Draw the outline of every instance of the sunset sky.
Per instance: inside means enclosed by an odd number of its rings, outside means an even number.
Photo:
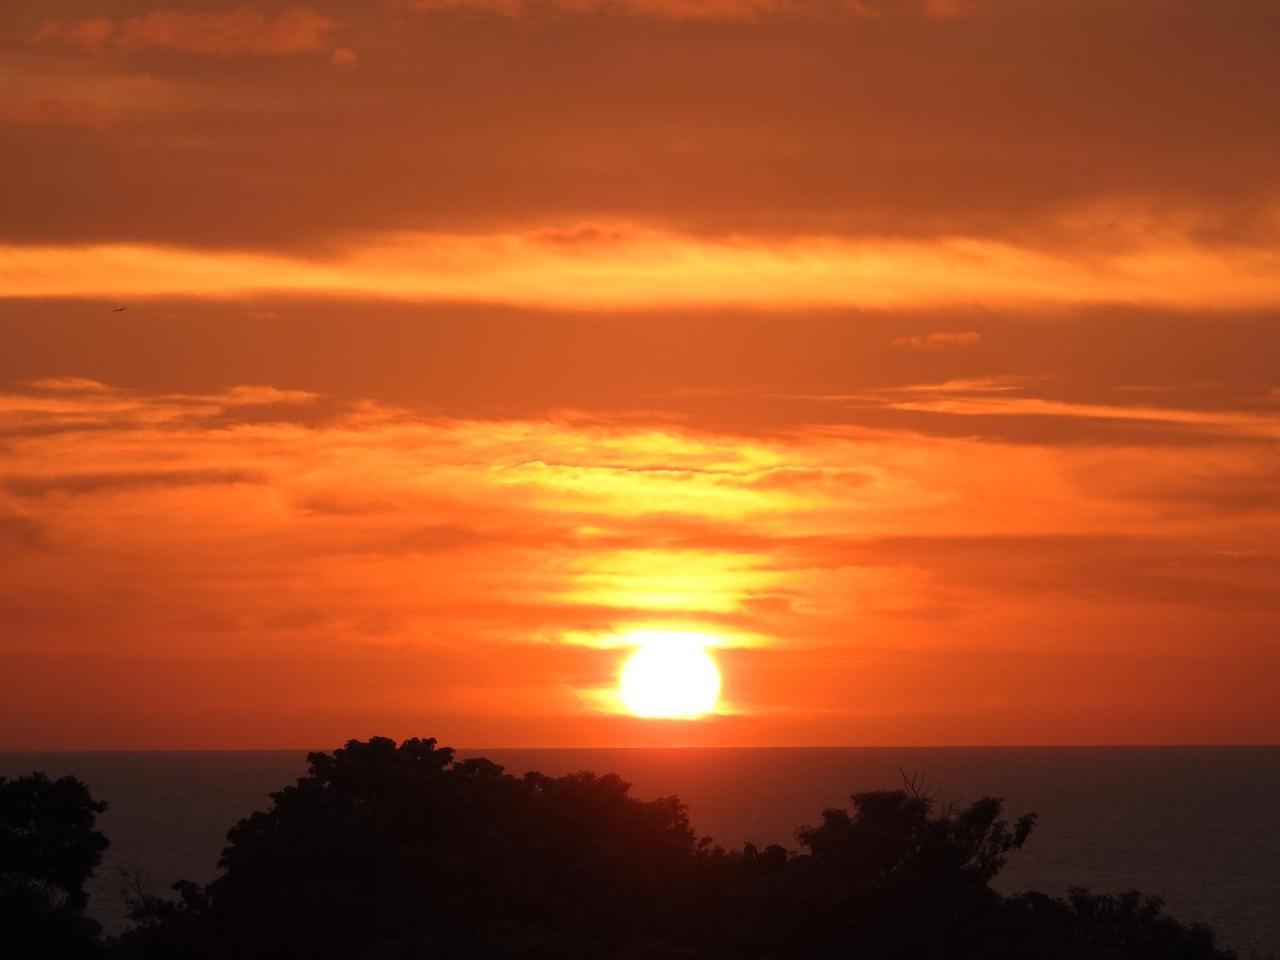
[[[329,747],[352,736],[436,736],[455,746],[1280,742],[1280,12],[1274,0],[356,0],[290,3],[136,0],[5,0],[0,30],[0,748]],[[698,637],[722,675],[717,706],[698,720],[645,720],[618,697],[619,672],[644,635]]]

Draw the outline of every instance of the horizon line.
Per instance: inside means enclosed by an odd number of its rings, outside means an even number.
[[[1217,749],[1280,749],[1280,742],[1144,743],[957,744],[869,744],[721,745],[691,745],[687,744],[576,746],[450,746],[436,740],[440,749],[450,749],[457,753],[473,753],[479,751],[562,751],[743,750],[1054,750]],[[344,741],[335,747],[206,747],[104,748],[100,747],[16,748],[0,747],[0,756],[8,754],[68,754],[87,753],[104,754],[127,753],[296,753],[331,752],[351,741]]]

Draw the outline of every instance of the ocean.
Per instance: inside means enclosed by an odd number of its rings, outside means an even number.
[[[517,774],[532,769],[555,775],[581,770],[620,773],[641,799],[677,794],[688,804],[695,829],[727,847],[777,842],[795,848],[794,831],[858,791],[899,787],[904,773],[916,775],[943,800],[967,801],[983,796],[1003,797],[1009,818],[1031,811],[1040,815],[1034,835],[996,882],[1005,893],[1034,888],[1059,895],[1075,885],[1113,893],[1133,888],[1161,897],[1174,917],[1209,923],[1242,958],[1280,958],[1280,747],[1172,747],[1164,748],[958,748],[492,749],[459,750],[459,756],[486,756]],[[175,879],[211,880],[227,831],[239,818],[268,805],[268,794],[306,772],[305,751],[185,752],[0,753],[0,777],[41,770],[52,776],[76,774],[110,807],[98,823],[112,844],[91,886],[91,912],[111,930],[127,923],[123,889],[137,881],[151,892],[164,892]]]

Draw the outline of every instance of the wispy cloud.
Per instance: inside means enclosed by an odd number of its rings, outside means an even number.
[[[347,65],[356,61],[354,52],[339,45],[333,37],[343,26],[339,21],[304,7],[295,7],[270,15],[248,6],[239,6],[223,11],[197,11],[160,7],[142,15],[125,18],[95,17],[76,20],[56,19],[46,20],[31,39],[38,46],[62,48],[86,54],[162,52],[222,57],[274,57],[321,53],[329,55],[336,64]]]
[[[1003,416],[1016,417],[1031,416],[1115,420],[1156,423],[1195,428],[1206,433],[1257,439],[1280,438],[1280,424],[1275,416],[1247,410],[1209,411],[1134,405],[1118,405],[1069,402],[1030,397],[986,396],[966,396],[944,397],[939,396],[926,399],[897,400],[888,404],[896,409],[923,411],[960,416]]]
[[[477,12],[507,17],[572,16],[617,16],[685,21],[735,22],[785,18],[829,17],[844,16],[865,20],[876,20],[893,15],[917,15],[932,19],[950,19],[970,13],[974,6],[962,0],[406,0],[409,8],[426,13],[457,12]]]
[[[1280,252],[1268,249],[1222,251],[1185,237],[1171,245],[1084,253],[1020,247],[978,239],[862,241],[837,237],[704,237],[626,225],[607,232],[597,227],[557,234],[547,231],[482,234],[403,234],[375,237],[324,259],[123,244],[76,246],[0,246],[0,296],[230,296],[264,292],[369,297],[413,301],[470,301],[582,309],[734,305],[774,307],[853,306],[885,308],[956,304],[1030,304],[1123,303],[1181,308],[1247,308],[1280,304]],[[977,334],[965,332],[922,338],[921,349],[967,346]]]
[[[981,333],[973,331],[964,331],[960,332],[934,332],[926,334],[897,337],[891,341],[892,345],[927,352],[945,352],[976,345],[982,341]]]
[[[62,493],[75,495],[129,492],[150,488],[164,488],[265,482],[262,476],[248,471],[195,469],[191,470],[145,470],[114,472],[78,472],[55,474],[34,474],[0,475],[0,488],[22,497],[28,497]]]
[[[1056,399],[1033,395],[1036,386],[1044,386],[1044,378],[1015,375],[1005,375],[893,386],[856,393],[794,394],[790,398],[821,403],[926,413],[961,418],[1036,418],[1097,421],[1112,421],[1171,426],[1211,436],[1262,440],[1280,437],[1280,422],[1270,410],[1260,411],[1244,402],[1234,409],[1202,409],[1144,404],[1117,404]],[[1052,432],[1044,432],[1045,442],[1051,442]]]
[[[63,393],[99,393],[112,392],[114,388],[97,380],[89,378],[70,376],[56,376],[32,379],[24,381],[23,386],[33,390]]]

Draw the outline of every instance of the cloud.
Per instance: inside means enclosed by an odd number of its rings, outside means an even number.
[[[41,57],[27,56],[0,56],[0,84],[6,88],[6,95],[0,102],[0,126],[76,128],[99,132],[107,131],[129,118],[148,112],[154,113],[170,101],[172,91],[146,73],[115,74],[87,63],[76,63],[54,68]]]
[[[337,45],[331,36],[343,26],[339,21],[304,7],[293,7],[270,16],[248,6],[238,6],[224,12],[194,11],[160,7],[142,15],[118,20],[100,16],[79,20],[54,19],[43,22],[32,39],[35,45],[68,49],[85,54],[165,52],[222,57],[275,57],[327,53],[340,65],[355,63],[355,52]]]
[[[529,238],[533,243],[545,244],[552,247],[579,248],[589,250],[627,242],[634,239],[634,233],[623,228],[589,223],[584,223],[563,227],[551,227],[536,229],[529,234]]]
[[[554,16],[621,16],[686,21],[754,21],[770,18],[850,15],[862,19],[879,19],[889,5],[870,0],[409,0],[413,9],[428,13],[469,11],[507,17]],[[939,0],[926,0],[922,7],[928,17],[932,7],[939,5]],[[954,0],[944,6],[958,5]]]
[[[74,495],[128,492],[151,488],[169,488],[266,482],[263,475],[249,471],[205,469],[188,470],[165,470],[109,472],[81,472],[65,474],[34,474],[0,475],[0,488],[19,496],[31,497],[65,492]]]
[[[973,0],[923,0],[921,7],[922,12],[925,17],[935,20],[952,20],[965,18],[976,15],[980,9],[979,4]]]
[[[789,398],[865,412],[896,412],[959,420],[981,420],[990,427],[1004,421],[1033,423],[1027,438],[1033,442],[1065,442],[1068,436],[1045,421],[1081,421],[1087,428],[1079,437],[1087,442],[1103,442],[1116,424],[1122,429],[1112,441],[1158,440],[1162,432],[1166,441],[1179,436],[1187,442],[1245,442],[1280,439],[1280,426],[1272,412],[1256,408],[1265,400],[1248,396],[1237,397],[1233,406],[1203,408],[1096,402],[1029,395],[1045,378],[1008,375],[886,387],[857,393],[785,395]],[[960,427],[961,434],[973,428]]]
[[[7,99],[0,107],[0,124],[24,126],[63,126],[104,129],[114,124],[120,116],[110,104],[94,99],[73,99],[54,97],[46,97],[40,99],[26,100]]]
[[[383,555],[394,555],[398,553],[452,553],[501,540],[501,537],[454,524],[441,523],[397,532],[377,549]]]
[[[978,4],[965,0],[408,0],[408,7],[424,13],[475,12],[511,18],[521,17],[607,16],[686,21],[724,22],[752,22],[777,19],[850,18],[873,21],[894,17],[918,17],[930,20],[952,20],[975,15]]]
[[[111,387],[94,380],[70,376],[42,378],[25,383],[26,390],[0,394],[0,438],[35,438],[98,431],[108,433],[144,427],[175,431],[199,425],[209,429],[252,423],[274,423],[304,419],[322,419],[330,413],[319,409],[320,395],[307,391],[282,389],[266,386],[237,386],[218,393],[145,394]],[[161,463],[160,470],[167,471],[170,467]]]
[[[962,332],[935,332],[927,334],[898,337],[891,341],[891,345],[929,352],[944,352],[975,345],[981,342],[982,338],[980,333],[972,331]]]
[[[95,379],[73,376],[55,376],[24,380],[23,385],[32,390],[62,393],[100,393],[111,392],[113,388]]]
[[[503,738],[527,736],[532,723],[581,743],[605,721],[580,694],[610,684],[627,629],[688,629],[716,636],[732,712],[756,732],[786,728],[809,742],[836,742],[853,728],[848,702],[872,713],[917,702],[903,695],[924,682],[937,709],[962,708],[977,681],[1017,690],[1082,658],[1106,671],[1168,724],[1194,723],[1179,695],[1152,694],[1156,665],[1179,664],[1213,640],[1213,662],[1201,667],[1249,703],[1271,703],[1269,688],[1227,678],[1234,669],[1263,677],[1276,615],[1275,510],[1266,497],[1275,455],[1265,443],[1163,450],[1023,446],[877,430],[797,427],[778,437],[699,430],[630,418],[447,418],[371,400],[313,424],[210,419],[251,400],[292,410],[309,393],[266,387],[194,394],[119,389],[74,377],[50,377],[0,399],[0,423],[17,430],[4,448],[5,482],[0,484],[0,548],[26,556],[0,580],[0,660],[24,677],[26,723],[63,724],[36,656],[85,666],[84,683],[59,670],[56,681],[108,742],[129,744],[145,716],[193,711],[170,744],[226,742],[263,691],[284,673],[298,681],[271,694],[273,709],[297,719],[302,742],[354,722],[413,728],[449,704],[465,731],[512,716]],[[1252,484],[1248,515],[1212,506],[1243,481]],[[1037,687],[1038,708],[1068,709],[1076,691]],[[51,418],[83,426],[79,433],[43,433]],[[970,397],[1003,397],[975,380]],[[958,737],[981,740],[978,727],[960,726]]]
[[[979,394],[997,394],[1023,390],[1035,384],[1038,378],[1013,374],[1006,375],[952,379],[938,383],[909,384],[898,387],[887,388],[884,393],[924,394],[941,396]]]
[[[103,16],[54,19],[42,44],[29,45],[52,8],[39,0],[9,0],[25,40],[0,59],[0,113],[27,132],[22,149],[4,151],[2,242],[67,246],[96,241],[205,250],[243,247],[308,255],[399,232],[470,235],[646,222],[663,230],[705,238],[771,240],[829,236],[853,241],[977,239],[1087,258],[1126,242],[1133,249],[1177,252],[1178,241],[1240,262],[1276,245],[1280,189],[1271,101],[1275,64],[1260,40],[1280,30],[1280,10],[1255,3],[1249,13],[1185,0],[1135,0],[1116,11],[1097,5],[983,3],[982,15],[940,24],[917,3],[863,5],[874,17],[834,22],[821,16],[752,13],[756,5],[689,5],[693,15],[736,17],[719,28],[652,17],[555,14],[516,24],[499,15],[388,16],[385,3],[315,4],[303,28],[285,29],[281,4],[258,8],[242,29],[205,30],[199,17],[229,18],[222,4],[102,5]],[[361,83],[316,65],[362,45],[378,52]],[[67,150],[67,129],[110,132],[93,150]],[[110,72],[145,69],[155,82],[111,85]],[[1146,277],[1156,288],[1184,266],[1175,255]],[[1091,45],[1091,70],[1077,71],[1080,45]],[[547,42],[564,50],[555,70],[547,69]],[[1196,97],[1167,96],[1194,76]],[[163,55],[172,46],[228,53]],[[272,70],[263,70],[258,57],[285,50]]]
[[[34,550],[43,548],[46,544],[43,526],[31,518],[23,515],[0,510],[0,551]]]
[[[1248,410],[1199,410],[1133,405],[1117,405],[1094,403],[1077,403],[1031,397],[980,395],[947,397],[941,395],[928,398],[892,401],[887,405],[896,409],[937,413],[954,416],[996,417],[1046,417],[1128,421],[1163,425],[1215,435],[1245,439],[1280,439],[1280,425],[1275,416]]]
[[[0,295],[12,297],[222,297],[278,293],[369,297],[412,302],[464,301],[587,310],[698,306],[907,308],[937,305],[985,305],[1117,303],[1187,309],[1245,309],[1280,305],[1280,249],[1225,250],[1198,244],[1193,236],[1168,239],[1148,247],[1103,249],[1035,248],[973,237],[928,241],[853,239],[830,235],[781,238],[684,234],[643,226],[621,224],[609,231],[593,226],[560,233],[548,229],[482,234],[407,233],[376,236],[324,258],[123,244],[72,246],[0,245],[6,279]],[[977,335],[965,332],[921,339],[920,349],[960,347]]]
[[[1161,505],[1183,516],[1194,513],[1223,517],[1238,511],[1268,517],[1280,502],[1280,453],[1242,444],[1217,451],[1213,457],[1205,458],[1186,451],[1154,448],[1135,454],[1114,454],[1094,460],[1084,457],[1072,466],[1072,477],[1087,494],[1099,498]],[[1227,550],[1227,554],[1246,557],[1250,554]],[[1127,470],[1122,465],[1125,460],[1130,461]]]

